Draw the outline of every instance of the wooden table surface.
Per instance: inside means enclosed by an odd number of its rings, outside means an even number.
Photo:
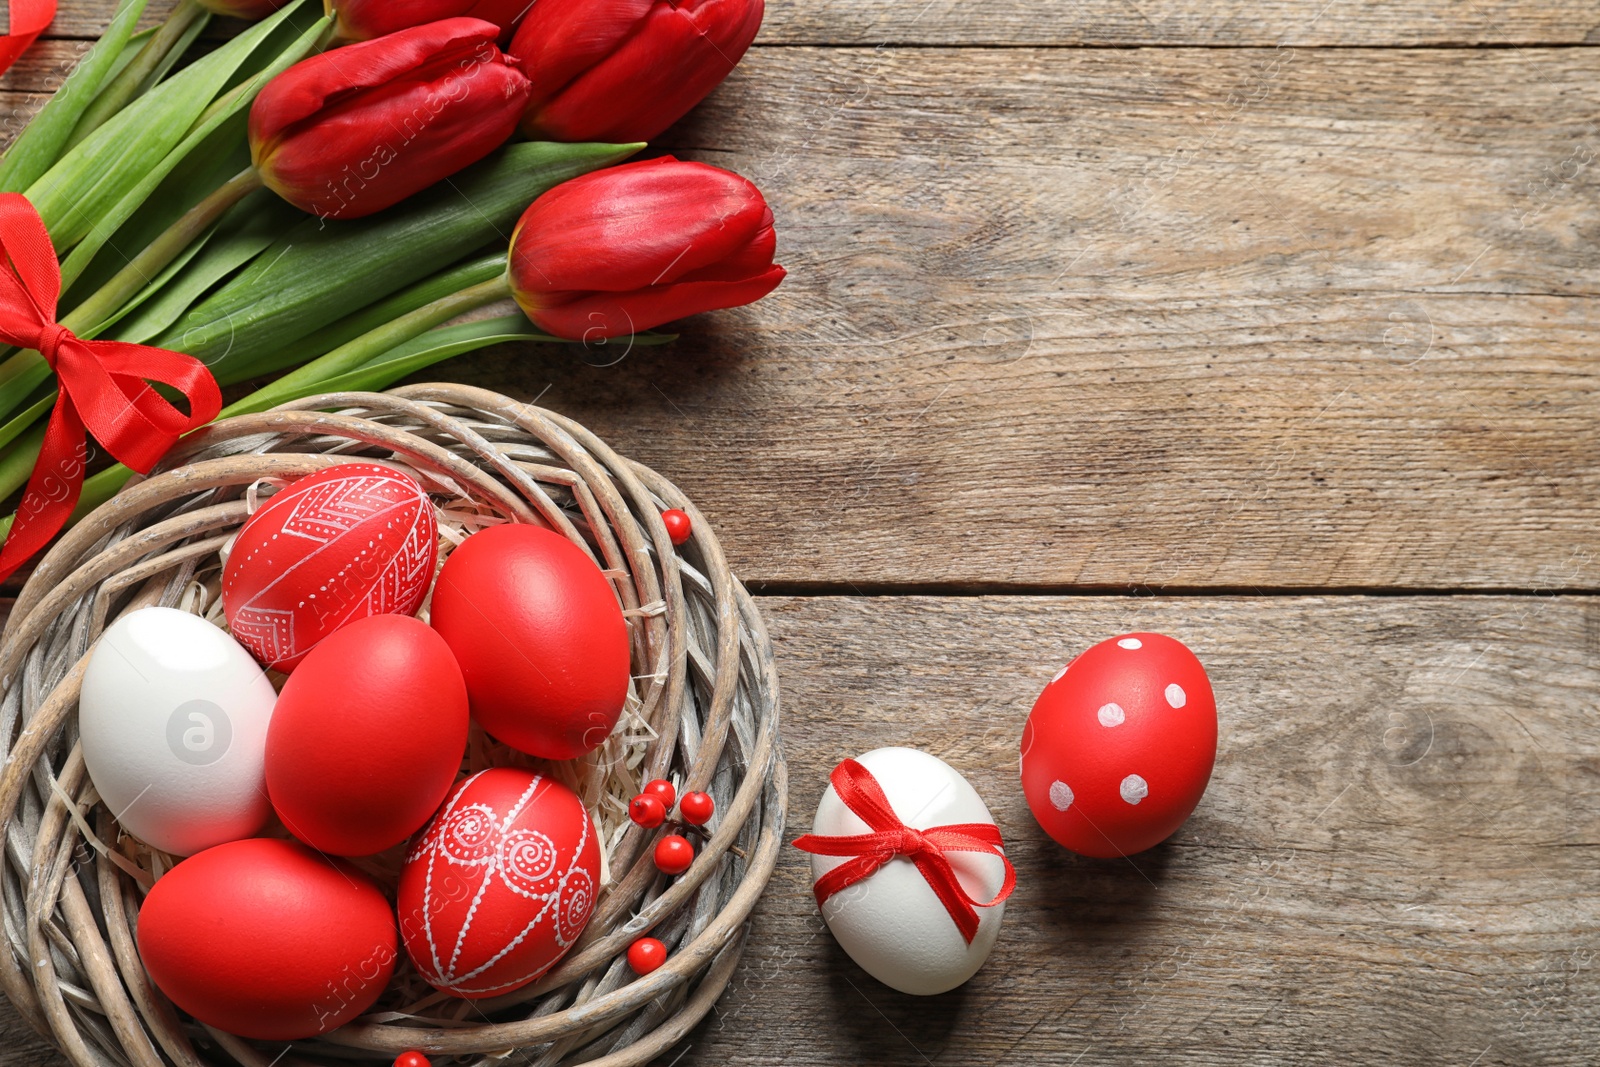
[[[1600,369],[1600,8],[1561,0],[808,0],[773,0],[761,40],[728,83],[662,142],[755,179],[773,202],[788,281],[760,306],[692,322],[678,344],[591,367],[567,350],[534,348],[464,357],[444,373],[561,409],[678,482],[712,518],[739,573],[761,595],[779,651],[794,833],[804,830],[834,762],[882,744],[924,747],[967,774],[995,811],[1020,878],[995,955],[964,989],[928,1000],[890,992],[851,963],[818,919],[802,854],[783,857],[718,1012],[663,1064],[1594,1064],[1600,1052]],[[1062,663],[1090,643],[1138,627],[1185,640],[1210,668],[1222,721],[1218,768],[1200,809],[1170,842],[1130,860],[1084,861],[1042,837],[1015,778],[1019,730],[1033,699]],[[0,112],[13,132],[108,18],[110,0],[66,0],[50,39],[0,84]],[[63,1062],[5,1008],[4,1067]]]

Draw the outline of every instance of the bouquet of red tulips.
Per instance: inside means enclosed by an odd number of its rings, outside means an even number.
[[[663,157],[625,163],[714,89],[744,54],[762,22],[761,0],[330,0],[182,0],[160,27],[133,33],[148,0],[124,0],[104,35],[0,161],[0,344],[0,498],[27,486],[15,516],[1,521],[0,578],[10,574],[74,517],[113,495],[135,471],[148,471],[181,435],[213,419],[327,391],[380,389],[439,360],[504,340],[662,343],[671,337],[645,332],[692,314],[754,302],[779,284],[772,213],[751,182],[715,167]],[[218,48],[192,48],[213,13],[258,21]],[[275,381],[223,409],[220,387],[276,375]],[[521,314],[455,321],[510,297]],[[93,442],[119,464],[84,478]]]

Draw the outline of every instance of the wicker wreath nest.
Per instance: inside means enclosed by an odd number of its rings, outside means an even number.
[[[18,1011],[81,1067],[136,1067],[381,1062],[409,1048],[475,1065],[501,1061],[516,1049],[519,1064],[644,1064],[684,1036],[710,1010],[738,963],[749,915],[774,866],[786,817],[785,769],[777,737],[778,697],[770,645],[754,603],[729,570],[707,524],[674,486],[561,416],[487,391],[452,385],[419,385],[380,394],[330,394],[215,424],[188,437],[150,477],[135,482],[65,535],[41,562],[18,599],[0,642],[0,734],[8,747],[0,785],[5,848],[0,880],[6,948],[0,955],[0,982]],[[604,747],[583,761],[540,767],[578,789],[600,825],[607,879],[582,940],[557,967],[531,986],[494,1000],[462,1001],[429,990],[402,957],[391,985],[369,1014],[320,1038],[283,1045],[248,1042],[183,1017],[150,983],[135,948],[134,927],[143,892],[174,860],[122,834],[89,782],[77,737],[77,701],[89,649],[108,623],[133,608],[160,603],[220,618],[215,591],[222,553],[264,489],[356,457],[394,464],[417,474],[439,505],[445,539],[493,521],[541,522],[586,548],[611,577],[630,621],[634,680],[621,725]],[[626,799],[656,776],[713,794],[717,814],[690,870],[674,880],[658,873],[648,848],[657,834],[626,821]],[[668,945],[668,963],[643,978],[627,967],[626,948],[647,931]],[[464,769],[499,763],[538,764],[475,734]],[[693,519],[694,537],[675,550],[659,515],[663,508],[683,508]],[[400,860],[387,854],[366,863],[392,889]]]

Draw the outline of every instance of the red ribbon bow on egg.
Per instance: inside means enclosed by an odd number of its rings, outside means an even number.
[[[952,824],[919,830],[906,826],[896,814],[875,777],[858,760],[846,759],[831,772],[832,786],[846,806],[873,829],[871,833],[841,836],[805,835],[793,842],[796,848],[818,855],[854,857],[822,875],[813,888],[819,907],[834,894],[869,877],[893,859],[901,855],[912,860],[932,888],[970,945],[977,932],[980,921],[975,909],[992,907],[1008,899],[1016,885],[1015,870],[1003,853],[1003,842],[998,827],[989,823]],[[1006,873],[1000,890],[989,902],[976,901],[962,886],[944,853],[948,851],[978,852],[1000,857]]]
[[[59,396],[48,423],[43,444],[13,526],[0,553],[0,581],[9,576],[64,526],[80,496],[87,453],[86,428],[119,462],[144,475],[183,434],[215,419],[221,408],[220,390],[209,370],[196,358],[166,350],[127,342],[82,340],[55,321],[62,278],[54,249],[42,219],[26,198],[18,194],[0,194],[0,250],[8,261],[0,271],[0,342],[38,351],[57,376]],[[191,412],[186,415],[147,385],[147,381],[170,385],[187,399]]]

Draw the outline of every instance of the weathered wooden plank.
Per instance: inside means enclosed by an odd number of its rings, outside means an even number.
[[[464,360],[448,373],[544,399],[680,481],[718,522],[741,573],[751,581],[1125,586],[1595,588],[1592,531],[1600,517],[1600,365],[1595,364],[1600,129],[1587,102],[1600,54],[1586,50],[1304,51],[1275,68],[1272,51],[786,50],[763,51],[667,142],[753,177],[773,198],[789,280],[758,308],[692,322],[674,348],[593,354],[597,369],[564,352],[535,350]]]
[[[1278,1063],[1588,1064],[1600,1029],[1600,805],[1596,691],[1600,693],[1600,607],[1588,598],[1365,599],[918,598],[762,600],[778,642],[794,835],[805,831],[833,763],[876,746],[906,743],[936,753],[968,775],[995,813],[1020,879],[990,964],[963,990],[927,1000],[882,987],[847,959],[818,919],[802,854],[789,850],[759,911],[745,959],[714,1020],[691,1036],[682,1064],[1173,1064]],[[1128,862],[1074,859],[1036,829],[1016,784],[1017,741],[1030,704],[1061,663],[1090,643],[1134,628],[1166,631],[1190,643],[1207,665],[1219,700],[1222,746],[1212,785],[1196,814],[1173,840]]]
[[[1474,0],[1442,5],[1431,0],[1274,0],[1079,0],[1073,3],[1041,3],[1030,0],[995,0],[981,5],[948,0],[815,0],[809,3],[769,2],[762,40],[771,43],[879,45],[913,43],[1067,45],[1290,45],[1543,44],[1592,42],[1600,37],[1600,19],[1591,7],[1554,0]],[[115,0],[66,0],[51,29],[56,36],[85,37],[100,33],[115,7]],[[172,0],[153,0],[151,11],[169,10]]]
[[[774,200],[790,280],[758,308],[692,322],[676,347],[629,353],[529,349],[466,359],[438,371],[551,403],[680,481],[718,522],[741,574],[758,582],[893,585],[1288,588],[1351,587],[1594,589],[1592,531],[1600,517],[1600,368],[1594,363],[1600,135],[1589,102],[1600,50],[860,50],[762,49],[664,144],[753,176]]]

